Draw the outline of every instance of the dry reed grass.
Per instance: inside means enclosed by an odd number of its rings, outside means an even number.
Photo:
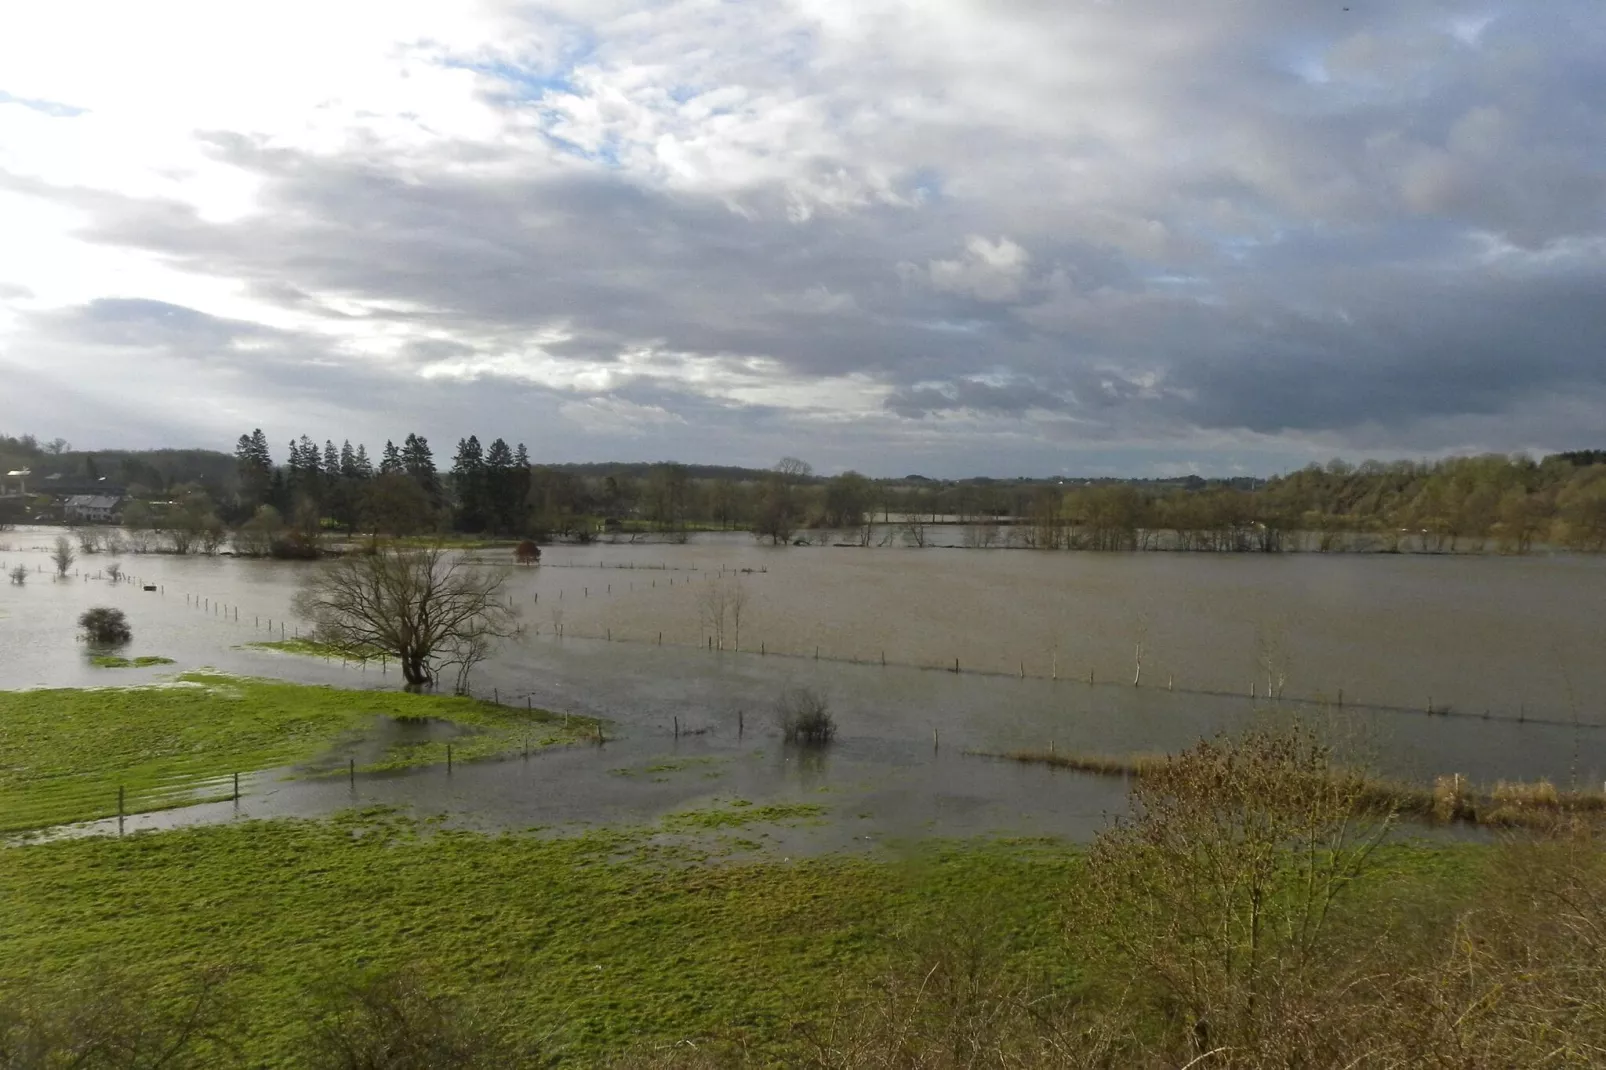
[[[1359,782],[1359,791],[1369,813],[1386,813],[1437,824],[1466,823],[1492,828],[1546,829],[1565,819],[1606,813],[1606,792],[1590,790],[1561,790],[1545,778],[1535,782],[1499,780],[1491,789],[1479,789],[1463,775],[1449,774],[1436,777],[1431,788],[1368,776]],[[1174,759],[1164,754],[1141,753],[1123,756],[1094,753],[1024,750],[1003,753],[969,752],[977,756],[1044,765],[1097,775],[1135,779],[1156,776]]]

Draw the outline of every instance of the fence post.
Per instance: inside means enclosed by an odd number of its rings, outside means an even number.
[[[452,768],[452,744],[448,741],[446,750],[447,758],[447,767],[449,773]]]
[[[354,758],[348,758],[348,773],[350,784],[354,789],[355,783],[355,762]]]
[[[233,798],[235,802],[240,798],[239,783],[239,775],[237,771],[233,775]]]

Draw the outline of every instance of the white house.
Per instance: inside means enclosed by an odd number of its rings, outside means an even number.
[[[8,471],[0,482],[0,498],[8,495],[8,484],[15,480],[17,496],[26,496],[26,478],[31,475],[31,469],[21,469]]]
[[[120,502],[120,498],[116,496],[100,495],[75,495],[68,498],[64,505],[64,514],[67,519],[91,522],[110,522]]]

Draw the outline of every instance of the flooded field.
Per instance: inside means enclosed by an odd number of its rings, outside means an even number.
[[[1606,563],[1596,558],[1125,554],[760,546],[744,534],[687,543],[548,547],[542,567],[515,570],[508,590],[529,631],[475,674],[475,693],[608,719],[607,746],[382,778],[288,783],[261,777],[246,799],[143,820],[155,823],[271,813],[318,813],[360,802],[404,803],[498,827],[645,818],[721,798],[825,800],[837,817],[827,839],[1004,831],[1085,836],[1123,797],[1120,783],[988,760],[964,752],[1048,747],[1116,752],[1174,749],[1212,732],[1298,709],[1331,725],[1386,773],[1417,778],[1458,771],[1483,782],[1506,776],[1597,784],[1606,778],[1606,657]],[[288,604],[306,564],[195,557],[125,556],[116,561],[142,584],[107,582],[105,554],[79,560],[72,580],[52,582],[44,549],[56,532],[39,529],[0,534],[4,564],[45,568],[23,585],[0,587],[0,688],[137,683],[196,666],[354,687],[399,685],[393,672],[247,649],[244,644],[294,633]],[[781,688],[802,684],[825,692],[840,723],[839,743],[809,760],[781,745],[769,713]],[[76,615],[92,603],[125,608],[136,633],[128,654],[170,656],[176,665],[140,670],[95,669],[74,637]],[[710,585],[740,585],[746,599],[738,636],[728,621],[719,651],[701,604]]]

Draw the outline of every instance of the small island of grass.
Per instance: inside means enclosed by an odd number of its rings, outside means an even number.
[[[158,656],[139,656],[132,659],[118,655],[101,654],[92,656],[90,660],[92,665],[102,668],[114,669],[123,668],[142,668],[161,665],[174,664],[174,659]]]

